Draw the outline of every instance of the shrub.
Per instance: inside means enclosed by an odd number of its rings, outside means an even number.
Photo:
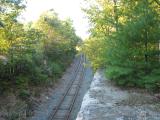
[[[143,77],[142,79],[144,82],[145,88],[150,89],[148,90],[156,91],[160,89],[160,71],[159,73],[160,69],[156,69],[154,70],[149,74]]]
[[[19,89],[24,89],[28,88],[29,78],[23,75],[20,75],[16,77],[16,87]]]
[[[62,65],[59,64],[54,62],[53,64],[52,62],[51,68],[52,74],[56,76],[54,77],[59,77],[63,71]]]
[[[28,90],[23,90],[25,89],[19,91],[19,97],[24,100],[25,100],[30,97],[31,94],[30,93]]]

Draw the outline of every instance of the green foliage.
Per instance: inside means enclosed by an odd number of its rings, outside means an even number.
[[[150,74],[145,76],[143,79],[145,87],[148,89],[156,91],[160,89],[160,71],[159,73],[160,69],[156,69],[154,70],[150,73]]]
[[[40,19],[35,23],[31,23],[27,25],[24,25],[17,20],[17,18],[21,12],[25,7],[23,4],[23,0],[1,0],[0,3],[1,4],[0,9],[0,27],[0,43],[0,91],[5,91],[11,89],[18,89],[21,91],[28,90],[30,86],[37,85],[45,85],[52,82],[55,78],[60,77],[65,68],[69,64],[76,52],[75,48],[80,39],[75,33],[75,31],[72,25],[72,21],[68,19],[63,21],[59,19],[56,13],[52,10],[50,10],[41,15]]]
[[[56,77],[59,77],[63,71],[62,69],[62,65],[61,67],[58,63],[52,63],[51,68],[51,70]]]
[[[105,48],[106,44],[107,43],[100,41],[102,40],[96,39],[91,39],[84,41],[83,46],[82,44],[81,51],[82,51],[87,54],[86,55],[91,61],[92,59],[92,63],[91,63],[95,70],[96,69],[100,67],[103,67],[106,63],[106,58],[104,57],[105,55],[104,49],[107,49]],[[96,41],[96,45],[95,43]]]
[[[22,75],[20,75],[16,77],[16,87],[19,89],[26,89],[28,87],[29,79],[26,77]]]
[[[28,91],[24,89],[22,89],[21,91],[20,89],[19,96],[20,98],[25,100],[26,99],[30,97],[30,95],[29,91]]]
[[[106,71],[106,75],[107,74],[109,78],[114,79],[118,78],[122,78],[127,75],[128,77],[129,74],[133,74],[133,70],[128,68],[121,67],[117,66],[112,66],[114,67],[110,67],[106,68],[109,70]]]
[[[150,1],[152,0],[141,0],[137,1],[129,0],[123,0],[119,1],[113,0],[107,0],[109,1],[104,0],[100,1],[96,0],[96,4],[90,3],[90,7],[84,9],[90,21],[92,26],[90,30],[91,34],[89,40],[84,43],[81,48],[83,52],[85,52],[95,68],[104,67],[107,69],[106,72],[107,77],[108,77],[120,85],[132,86],[136,86],[145,88],[153,90],[159,88],[159,73],[158,69],[160,66],[159,57],[160,53],[159,49],[160,27],[160,21],[159,14],[160,16],[159,5],[155,2]]]

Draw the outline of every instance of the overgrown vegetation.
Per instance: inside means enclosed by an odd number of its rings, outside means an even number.
[[[106,74],[110,79],[114,81],[119,85],[132,87],[137,86],[142,88],[146,88],[150,90],[159,90],[160,86],[160,53],[159,49],[160,31],[160,6],[156,0],[94,0],[95,2],[91,0],[86,0],[89,7],[85,8],[84,9],[89,19],[92,26],[91,27],[90,32],[91,34],[88,40],[83,43],[85,44],[81,47],[83,52],[85,52],[90,60],[91,60],[93,65],[95,69],[102,67],[106,67]]]
[[[75,31],[72,25],[72,21],[68,19],[63,21],[59,19],[56,13],[52,9],[42,14],[38,21],[35,23],[30,23],[26,25],[20,23],[17,19],[20,14],[25,7],[23,0],[0,0],[0,93],[3,93],[5,91],[15,91],[20,90],[19,96],[24,97],[28,95],[28,90],[31,86],[35,86],[44,85],[54,82],[62,73],[69,64],[73,58],[76,52],[75,47],[81,39],[77,35],[76,37]]]

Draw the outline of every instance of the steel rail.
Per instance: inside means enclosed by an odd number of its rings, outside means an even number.
[[[76,99],[78,95],[82,82],[82,81],[84,77],[84,71],[85,69],[83,64],[82,68],[83,66],[82,71],[83,72],[81,72],[78,84],[76,91],[73,98],[70,106],[69,111],[66,115],[65,118],[65,120],[70,120],[70,116],[72,112],[74,105],[76,101]],[[85,56],[84,58],[84,64],[85,62]]]
[[[65,94],[63,95],[60,101],[56,107],[54,111],[54,112],[49,115],[48,120],[54,120],[55,116],[58,111],[60,107],[64,101],[65,98],[69,92],[71,88],[71,87],[73,84],[77,76],[82,63],[81,64],[82,60],[81,61],[82,57],[82,54],[81,57],[80,57],[78,65],[77,64],[75,74],[73,71],[73,75],[74,75],[66,90]]]

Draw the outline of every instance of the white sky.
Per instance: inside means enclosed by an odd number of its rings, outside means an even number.
[[[84,14],[82,10],[81,9],[83,0],[27,0],[27,6],[26,10],[23,14],[23,19],[24,17],[25,21],[30,22],[28,21],[33,21],[37,20],[41,13],[45,11],[53,8],[58,14],[60,18],[60,19],[64,19],[69,17],[73,20],[73,24],[76,30],[77,35],[84,39],[89,36],[88,35],[87,30],[88,32],[88,23],[86,18],[84,18]]]

